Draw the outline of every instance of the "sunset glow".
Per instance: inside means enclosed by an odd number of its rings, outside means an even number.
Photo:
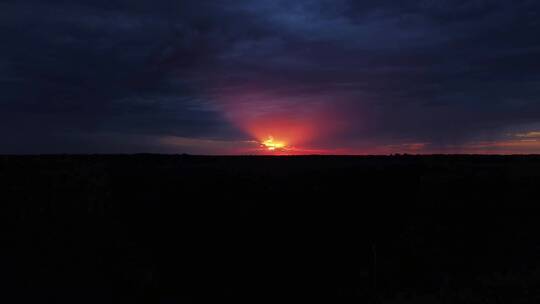
[[[345,129],[343,115],[337,110],[328,106],[323,97],[318,96],[306,95],[301,98],[292,96],[272,89],[270,85],[250,84],[221,94],[216,100],[218,106],[228,121],[247,136],[246,140],[252,140],[258,144],[257,148],[245,150],[246,154],[293,155],[304,154],[320,154],[337,153],[324,151],[318,146]],[[306,102],[310,106],[304,106]]]

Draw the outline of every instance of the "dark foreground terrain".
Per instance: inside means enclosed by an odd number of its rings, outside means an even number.
[[[197,302],[220,303],[226,300],[239,303],[538,303],[540,298],[540,222],[536,210],[540,195],[540,156],[506,156],[280,157],[214,157],[137,155],[127,156],[0,156],[0,181],[3,235],[0,257],[0,303],[184,303]]]

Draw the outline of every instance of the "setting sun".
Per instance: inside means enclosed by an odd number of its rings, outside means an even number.
[[[270,136],[260,144],[264,147],[270,151],[281,150],[285,149],[286,145],[284,142],[277,141],[272,137],[274,136]]]

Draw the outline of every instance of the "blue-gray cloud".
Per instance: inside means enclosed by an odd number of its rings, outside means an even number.
[[[540,62],[540,3],[536,1],[429,0],[409,2],[387,0],[372,2],[346,0],[162,1],[123,0],[101,1],[13,1],[0,2],[0,34],[4,41],[0,49],[1,131],[5,144],[0,145],[0,153],[37,152],[103,152],[115,142],[115,151],[160,151],[148,138],[173,136],[214,140],[250,140],[246,133],[230,122],[220,107],[220,98],[227,90],[255,86],[309,107],[316,101],[345,112],[349,128],[322,145],[372,144],[385,145],[402,142],[422,142],[435,147],[454,146],[482,136],[495,138],[509,128],[534,125],[540,121]]]

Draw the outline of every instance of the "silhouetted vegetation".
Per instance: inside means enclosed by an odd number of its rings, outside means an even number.
[[[137,155],[97,156],[66,156],[0,156],[0,181],[6,237],[0,267],[4,295],[12,295],[21,302],[46,303],[116,303],[124,301],[154,303],[214,302],[224,297],[238,303],[362,302],[397,303],[537,303],[540,297],[540,223],[534,210],[540,196],[540,156],[394,156],[346,157],[320,156],[298,157],[224,157]]]

